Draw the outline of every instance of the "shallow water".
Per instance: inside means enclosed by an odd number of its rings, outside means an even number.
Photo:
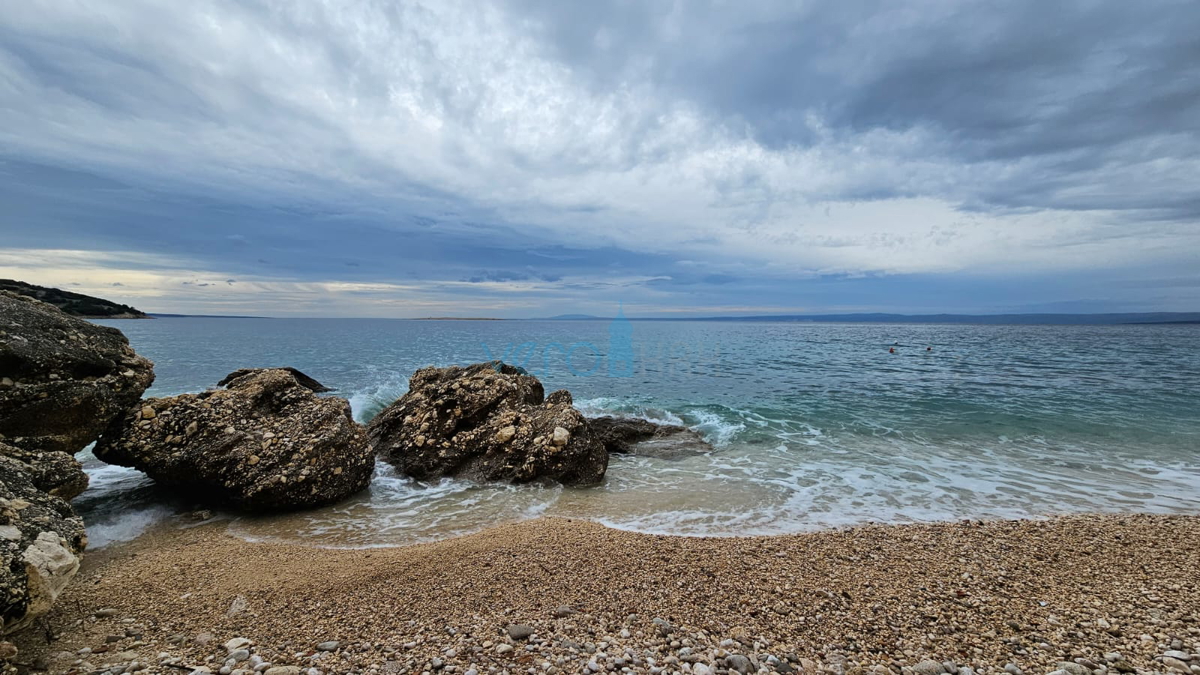
[[[336,506],[288,516],[249,518],[228,515],[230,531],[248,539],[297,541],[326,546],[389,546],[462,534],[504,521],[550,515],[584,518],[627,530],[688,535],[772,534],[867,522],[906,522],[965,518],[1028,517],[1087,511],[1200,512],[1200,326],[995,326],[686,322],[319,320],[179,318],[104,322],[124,330],[137,350],[157,363],[153,396],[203,390],[237,367],[291,364],[346,396],[361,421],[404,392],[408,376],[419,367],[502,358],[535,371],[549,390],[568,388],[585,414],[628,414],[689,425],[715,445],[712,453],[674,461],[614,456],[604,485],[592,488],[478,485],[451,479],[425,484],[403,478],[381,463],[369,491]],[[174,502],[136,472],[86,459],[93,486],[75,502],[87,522],[93,547],[124,539],[195,505]]]

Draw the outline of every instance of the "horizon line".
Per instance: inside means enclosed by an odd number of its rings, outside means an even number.
[[[1000,319],[1086,319],[1121,318],[1120,324],[1163,324],[1200,323],[1200,311],[1152,311],[1148,312],[1031,312],[957,313],[947,312],[916,314],[881,312],[846,312],[842,313],[664,316],[625,316],[563,315],[544,317],[466,317],[444,316],[416,317],[326,316],[275,316],[253,315],[192,314],[157,312],[146,312],[147,316],[154,318],[282,319],[329,320],[463,321],[613,321],[619,319],[632,321],[737,321],[825,322],[829,323],[850,322],[872,323],[877,322],[903,323],[906,319],[929,324],[931,320],[958,320],[964,324],[973,319],[994,321]],[[1160,320],[1135,321],[1139,318]],[[136,320],[104,317],[114,320]]]

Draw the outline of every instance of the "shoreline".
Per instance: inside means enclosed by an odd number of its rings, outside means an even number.
[[[1011,663],[1026,673],[1051,672],[1061,661],[1083,660],[1088,671],[1168,671],[1160,657],[1171,650],[1197,655],[1184,668],[1200,662],[1200,515],[1075,515],[1033,520],[863,526],[766,537],[680,537],[634,533],[576,519],[544,518],[501,525],[451,539],[394,548],[330,549],[279,543],[250,543],[226,533],[220,523],[152,532],[86,555],[80,572],[38,628],[9,636],[21,650],[16,662],[44,666],[57,674],[137,661],[148,672],[189,672],[197,665],[218,673],[228,656],[224,643],[237,637],[253,641],[245,656],[268,661],[282,673],[403,672],[582,672],[586,669],[701,673],[746,666],[776,672],[867,672],[878,666],[899,673],[928,659],[978,673],[1001,672]],[[506,635],[510,623],[532,628],[533,639]],[[251,660],[232,665],[252,673]]]

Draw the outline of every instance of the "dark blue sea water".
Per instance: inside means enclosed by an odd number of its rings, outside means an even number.
[[[426,365],[463,364],[497,358],[523,365],[543,379],[547,391],[567,387],[586,414],[620,413],[691,425],[714,444],[712,454],[676,461],[614,456],[605,484],[595,488],[480,486],[452,479],[424,485],[398,476],[380,464],[371,491],[340,505],[301,514],[268,518],[228,517],[231,531],[247,538],[290,540],[337,546],[391,545],[449,536],[509,520],[546,514],[586,518],[621,528],[688,535],[769,534],[857,523],[1038,516],[1085,511],[1200,512],[1200,326],[1001,326],[693,322],[320,320],[169,318],[146,321],[109,321],[156,364],[157,379],[148,396],[201,391],[239,367],[288,365],[300,368],[349,399],[361,421],[404,392],[411,372]],[[96,545],[132,535],[185,505],[164,505],[139,473],[90,461],[93,486],[79,501]]]

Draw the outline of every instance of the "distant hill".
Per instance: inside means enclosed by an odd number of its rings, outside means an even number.
[[[156,313],[149,313],[148,318],[188,318],[211,319],[261,319],[270,317],[251,315],[217,315],[195,314]]]
[[[1141,313],[1054,314],[1046,313],[978,315],[943,314],[929,315],[909,315],[880,313],[846,314],[721,317],[710,317],[702,320],[710,321],[815,322],[954,324],[1083,325],[1150,324],[1173,323],[1193,323],[1200,320],[1200,312],[1150,312]]]
[[[57,307],[70,315],[83,318],[134,319],[146,319],[151,317],[132,307],[95,297],[54,288],[44,287],[8,279],[0,279],[0,289],[35,298]]]

